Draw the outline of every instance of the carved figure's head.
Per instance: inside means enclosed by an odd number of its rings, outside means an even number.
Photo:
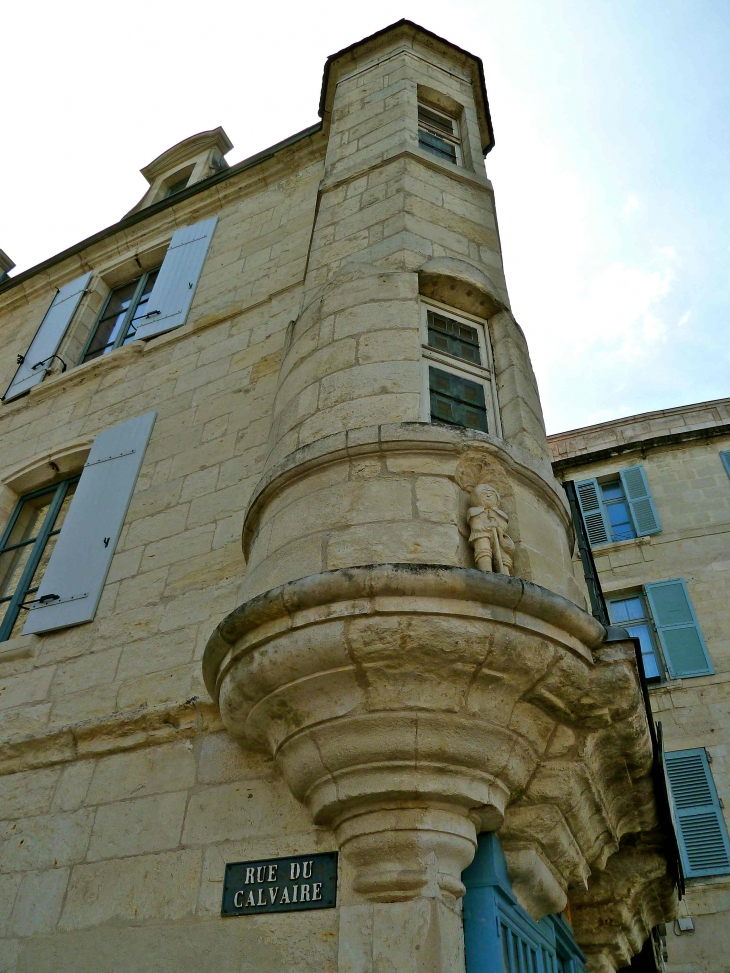
[[[482,483],[476,485],[472,491],[470,502],[472,506],[480,506],[486,509],[496,509],[500,506],[501,499],[500,495],[491,485]]]

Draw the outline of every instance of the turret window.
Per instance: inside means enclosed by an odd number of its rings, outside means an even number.
[[[497,428],[497,413],[491,378],[491,359],[486,324],[478,319],[470,319],[441,307],[423,303],[422,308],[423,412],[424,420],[494,433]]]
[[[458,121],[447,114],[429,106],[419,103],[418,108],[418,129],[419,147],[443,160],[455,164],[461,164],[461,147]]]

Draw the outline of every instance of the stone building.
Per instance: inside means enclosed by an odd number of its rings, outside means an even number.
[[[604,626],[587,611],[587,587],[574,569],[575,530],[565,493],[553,475],[535,379],[523,334],[510,311],[486,156],[494,143],[481,60],[404,20],[332,56],[325,65],[318,124],[241,163],[227,167],[228,139],[220,128],[183,141],[145,168],[150,191],[120,222],[0,285],[3,402],[0,406],[0,680],[1,733],[0,969],[9,973],[92,971],[421,973],[603,971],[656,968],[660,926],[675,916],[680,878],[660,755],[633,640],[622,626]]]
[[[730,913],[730,845],[723,799],[730,804],[730,477],[730,398],[621,419],[548,437],[554,469],[559,479],[573,481],[577,488],[610,618],[640,639],[655,718],[661,721],[670,779],[674,795],[687,888],[677,919],[670,925],[668,938],[669,970],[675,973],[714,973],[728,969],[727,948]]]

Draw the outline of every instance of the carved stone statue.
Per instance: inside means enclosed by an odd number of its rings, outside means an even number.
[[[467,513],[467,517],[471,530],[469,541],[474,550],[474,557],[479,570],[510,575],[513,563],[514,543],[507,533],[509,519],[506,513],[500,508],[501,498],[498,492],[489,484],[480,483],[475,486],[470,495],[470,506]]]

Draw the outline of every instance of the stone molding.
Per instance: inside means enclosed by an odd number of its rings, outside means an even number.
[[[263,511],[276,495],[289,485],[330,465],[348,458],[415,452],[450,453],[461,459],[456,474],[458,484],[468,491],[467,478],[472,468],[487,469],[494,466],[494,461],[503,463],[511,475],[536,491],[558,516],[567,530],[572,532],[572,522],[567,502],[550,473],[548,465],[540,463],[534,456],[515,444],[476,430],[455,428],[423,422],[404,422],[365,427],[324,437],[285,456],[265,472],[252,494],[244,517],[243,540],[244,555],[248,558]]]

